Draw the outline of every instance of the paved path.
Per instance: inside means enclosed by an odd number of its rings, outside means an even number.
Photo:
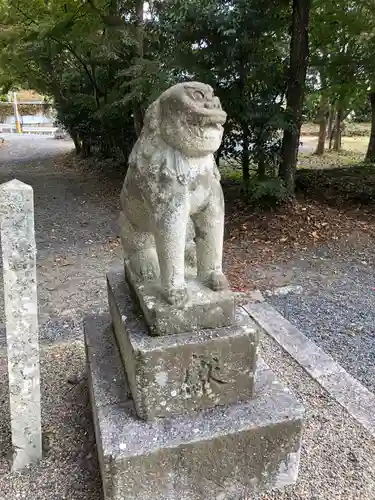
[[[315,151],[317,144],[317,138],[315,137],[305,136],[301,136],[300,140],[301,144],[300,143],[299,151],[303,153],[311,153]]]
[[[63,168],[63,155],[73,149],[73,142],[38,136],[9,134],[5,139],[8,143],[0,149],[0,183],[16,178],[34,187],[35,220],[36,234],[40,332],[42,339],[57,340],[67,336],[80,337],[82,328],[82,317],[87,314],[99,312],[107,308],[105,275],[119,250],[115,245],[118,192],[119,186],[113,185],[107,180],[94,173],[84,173]],[[3,307],[2,284],[0,282],[0,317],[4,318]],[[0,334],[4,339],[4,326]],[[0,280],[3,275],[0,268]]]
[[[1,133],[0,136],[6,141],[6,145],[0,149],[0,163],[4,168],[4,164],[11,166],[20,165],[27,162],[35,161],[39,161],[44,158],[49,158],[63,152],[68,152],[74,148],[73,142],[70,140],[57,140],[49,136],[26,134],[22,135],[6,133]]]

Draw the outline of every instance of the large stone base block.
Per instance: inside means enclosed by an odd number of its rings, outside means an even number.
[[[255,398],[250,401],[202,411],[194,415],[160,419],[148,423],[137,418],[132,400],[128,399],[123,368],[109,318],[102,316],[85,320],[85,334],[90,391],[105,500],[248,500],[257,498],[258,493],[267,489],[280,488],[295,482],[297,478],[303,416],[304,410],[291,394],[275,380],[271,372],[263,363],[259,363],[256,377]]]
[[[131,271],[126,259],[124,263],[126,278],[137,299],[142,310],[147,324],[152,335],[165,335],[188,332],[201,329],[211,329],[233,325],[235,318],[235,293],[229,290],[214,292],[202,284],[194,276],[186,276],[186,282],[189,298],[188,302],[182,307],[173,306],[167,303],[162,295],[160,281],[152,281],[140,282]]]
[[[253,396],[254,376],[256,369],[257,352],[260,328],[242,308],[238,308],[235,325],[225,327],[164,336],[150,336],[142,316],[137,309],[126,284],[123,272],[112,272],[107,275],[109,307],[116,339],[127,375],[137,414],[145,420],[162,417],[192,413],[198,410],[248,400]]]

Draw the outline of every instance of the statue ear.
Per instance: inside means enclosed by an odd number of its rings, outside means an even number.
[[[158,98],[157,100],[152,103],[148,108],[145,114],[144,124],[148,129],[149,133],[153,133],[158,130],[160,123],[160,102]]]

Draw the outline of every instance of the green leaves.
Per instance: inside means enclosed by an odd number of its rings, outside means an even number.
[[[51,26],[49,25],[46,26],[47,29],[43,32],[42,30],[40,35],[54,39],[68,39],[71,31],[75,24],[75,15],[69,15],[64,18]]]
[[[220,156],[241,162],[244,170],[254,167],[272,177],[280,160],[280,138],[284,129],[291,130],[295,125],[285,112],[285,97],[288,72],[291,18],[291,0],[184,0],[154,1],[151,6],[138,0],[53,0],[8,0],[0,3],[0,87],[22,86],[35,89],[55,100],[62,123],[99,149],[102,142],[117,151],[124,141],[120,135],[134,138],[133,118],[139,125],[142,111],[166,88],[176,82],[188,79],[198,79],[212,85],[229,115]],[[304,111],[312,117],[317,113],[322,91],[331,104],[340,101],[346,110],[359,106],[364,109],[367,89],[375,83],[375,16],[371,0],[313,0],[310,34],[311,61],[307,80],[309,92]]]

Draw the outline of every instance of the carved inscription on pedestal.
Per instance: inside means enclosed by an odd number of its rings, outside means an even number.
[[[204,395],[213,396],[216,389],[220,386],[228,383],[224,368],[218,354],[213,353],[211,354],[201,355],[193,354],[190,365],[186,370],[180,393],[186,398],[196,397],[200,397]]]

